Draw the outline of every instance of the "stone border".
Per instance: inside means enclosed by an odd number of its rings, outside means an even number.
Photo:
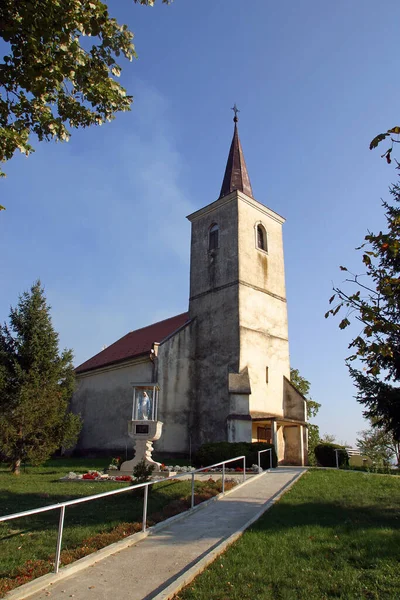
[[[53,573],[49,573],[37,578],[10,591],[4,596],[5,600],[23,600],[31,595],[44,589],[91,566],[97,562],[107,557],[133,545],[150,535],[166,528],[174,522],[187,517],[195,511],[200,510],[204,508],[211,503],[217,501],[243,486],[256,479],[265,475],[268,471],[258,474],[235,486],[223,494],[221,493],[199,504],[194,507],[167,519],[153,526],[148,528],[145,532],[141,531],[125,538],[76,561],[71,564],[61,568],[57,574]]]
[[[156,595],[152,596],[152,600],[170,600],[174,598],[176,594],[189,584],[215,560],[220,555],[231,545],[256,521],[278,501],[299,479],[308,470],[306,466],[303,471],[297,474],[276,494],[265,504],[255,516],[250,519],[247,523],[221,543],[193,566],[180,576],[162,591]]]

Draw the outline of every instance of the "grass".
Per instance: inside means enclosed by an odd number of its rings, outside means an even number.
[[[70,472],[83,473],[90,469],[102,469],[110,462],[106,459],[60,459],[49,461],[42,467],[27,467],[18,478],[10,473],[6,465],[0,466],[0,515],[9,514],[120,488],[128,485],[108,482],[60,482],[59,478]],[[142,523],[143,491],[138,490],[66,508],[64,528],[62,563],[63,565],[138,530],[137,522]],[[0,596],[16,585],[50,570],[56,546],[59,511],[55,510],[50,512],[6,522],[0,524]],[[149,524],[160,521],[187,508],[190,494],[190,481],[166,481],[154,485],[149,492],[148,513]],[[204,482],[196,482],[195,488],[198,502],[218,493],[218,486]]]
[[[396,477],[359,473],[315,470],[307,473],[250,529],[193,582],[178,595],[175,600],[269,600],[380,599],[400,599],[400,480]]]

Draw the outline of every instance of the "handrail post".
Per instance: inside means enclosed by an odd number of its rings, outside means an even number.
[[[194,500],[195,488],[195,484],[194,486],[195,480],[194,473],[192,473],[191,491],[191,508],[194,508]]]
[[[246,480],[246,459],[244,455],[243,460],[243,484]]]
[[[222,492],[224,495],[225,491],[225,461],[222,466],[223,466],[222,475]]]
[[[261,452],[262,451],[258,451],[258,467],[260,471],[261,465],[260,458]]]
[[[336,459],[336,468],[339,469],[339,464],[338,453],[338,449],[335,449]]]
[[[143,512],[143,520],[142,531],[144,532],[146,531],[147,513],[148,493],[149,484],[144,487],[144,493]]]
[[[269,454],[270,464],[269,468],[271,469],[273,465],[272,464],[272,448],[270,448],[269,450],[268,448]]]
[[[60,511],[59,523],[57,541],[56,552],[55,563],[55,567],[54,572],[57,573],[59,572],[60,557],[61,551],[62,540],[63,528],[65,512],[65,507],[66,506],[62,505]]]

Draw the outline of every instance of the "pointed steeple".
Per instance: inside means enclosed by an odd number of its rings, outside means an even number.
[[[220,194],[220,198],[229,194],[235,190],[239,190],[252,198],[253,194],[252,189],[239,137],[237,124],[238,120],[237,114],[239,111],[235,104],[233,108],[235,114],[234,121],[234,132],[222,185]]]

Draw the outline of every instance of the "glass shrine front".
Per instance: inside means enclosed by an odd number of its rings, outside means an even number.
[[[158,394],[159,388],[157,384],[142,384],[142,385],[133,385],[133,401],[132,420],[137,421],[156,421],[157,419]]]

